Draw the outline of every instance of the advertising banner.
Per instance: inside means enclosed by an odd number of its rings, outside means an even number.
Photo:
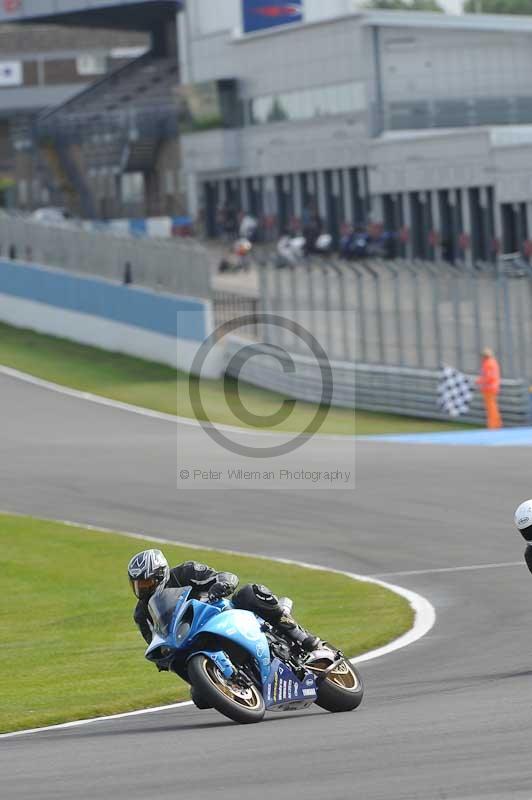
[[[299,22],[303,21],[303,0],[294,0],[291,2],[284,2],[281,0],[243,0],[243,27],[244,33],[249,33],[263,30],[278,26]]]
[[[124,6],[125,13],[128,7],[160,2],[160,0],[0,0],[0,21],[12,21],[80,12],[95,11],[102,9],[112,8]],[[176,8],[179,8],[182,4],[180,0],[175,0]],[[167,2],[175,2],[173,0]]]

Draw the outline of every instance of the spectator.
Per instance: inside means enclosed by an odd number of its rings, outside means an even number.
[[[487,427],[490,429],[497,429],[502,427],[502,421],[498,405],[498,397],[500,390],[500,366],[493,352],[490,348],[485,348],[482,352],[482,357],[481,372],[476,382],[483,396],[486,413]]]
[[[124,271],[123,284],[125,285],[129,285],[133,283],[132,270],[131,264],[128,260],[125,264]]]
[[[240,223],[239,236],[242,239],[246,239],[254,244],[257,240],[258,224],[257,219],[249,213],[246,213],[242,218]]]

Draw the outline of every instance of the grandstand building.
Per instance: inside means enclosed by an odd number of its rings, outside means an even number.
[[[272,234],[316,211],[336,239],[345,223],[379,223],[398,234],[400,254],[410,257],[485,260],[498,252],[532,251],[532,63],[532,18],[361,10],[355,0],[222,0],[195,0],[186,4],[161,0],[40,0],[40,21],[135,31],[150,37],[147,53],[38,117],[32,147],[33,157],[47,160],[62,177],[62,190],[79,214],[96,217],[188,213],[202,220],[209,236],[218,235],[224,210],[251,211]],[[0,20],[31,21],[33,3],[9,0]]]
[[[64,199],[57,196],[54,174],[44,159],[33,150],[32,131],[38,116],[46,109],[60,105],[108,73],[123,66],[147,50],[148,35],[130,31],[100,30],[47,25],[22,25],[7,24],[0,27],[0,186],[10,190],[6,199],[22,208],[32,208],[55,201],[61,206]],[[15,183],[19,187],[15,196]]]
[[[18,188],[16,204],[23,209],[50,204],[69,207],[74,214],[89,218],[153,215],[176,212],[180,202],[177,189],[179,154],[176,116],[178,75],[176,13],[180,5],[173,0],[146,0],[142,2],[71,0],[6,0],[0,7],[0,21],[9,21],[9,29],[16,29],[27,49],[30,42],[48,37],[52,51],[49,72],[58,80],[74,73],[82,79],[60,86],[54,95],[39,83],[31,98],[34,104],[23,117],[11,111],[7,113]],[[29,88],[25,85],[12,90],[11,97],[20,99]],[[65,40],[67,48],[64,54],[58,51],[57,42]]]
[[[331,233],[337,237],[344,222],[382,222],[387,229],[400,232],[401,252],[406,256],[487,259],[499,251],[518,251],[532,236],[532,93],[529,77],[532,72],[532,17],[456,16],[435,13],[356,11],[347,0],[301,1],[299,18],[281,26],[263,27],[265,18],[251,12],[263,2],[242,3],[235,0],[224,2],[224,13],[212,15],[213,0],[199,0],[188,6],[187,37],[181,49],[182,80],[193,85],[226,77],[237,81],[243,121],[238,129],[185,133],[181,141],[192,207],[203,208],[208,230],[215,234],[217,209],[226,204],[251,211],[278,230],[315,207]]]

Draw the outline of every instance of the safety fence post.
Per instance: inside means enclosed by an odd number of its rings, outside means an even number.
[[[342,360],[347,362],[351,361],[349,338],[347,296],[345,281],[345,275],[343,270],[337,263],[331,262],[331,267],[336,276],[339,290],[338,295],[340,302],[339,312],[341,321],[342,355]],[[354,352],[352,360],[354,363]]]
[[[421,310],[421,306],[419,292],[419,284],[417,270],[413,264],[408,264],[407,268],[412,278],[414,303],[414,312],[415,324],[416,342],[417,366],[423,367],[425,362],[424,354],[422,325]]]
[[[512,328],[512,315],[509,292],[509,280],[507,274],[502,274],[502,293],[504,321],[504,334],[505,344],[504,351],[506,355],[506,361],[508,370],[507,375],[511,377],[516,377]]]
[[[435,367],[440,368],[444,363],[442,344],[442,335],[440,313],[440,298],[441,270],[438,270],[433,264],[428,265],[428,273],[430,277],[432,301],[432,313],[434,334],[435,350]]]
[[[455,351],[456,365],[460,370],[464,371],[463,344],[463,337],[461,311],[461,301],[460,282],[463,281],[463,269],[459,264],[454,270],[451,283],[452,289],[452,295],[453,317],[455,336]]]
[[[471,269],[468,273],[469,277],[469,285],[474,319],[475,341],[474,352],[476,361],[478,361],[479,355],[482,349],[482,328],[478,284],[479,278]]]
[[[259,283],[259,307],[262,314],[270,314],[272,306],[269,286],[270,282],[269,280],[271,271],[270,266],[267,261],[261,261],[258,263]],[[263,321],[260,327],[260,335],[264,343],[271,343],[271,333],[268,325]]]
[[[359,269],[349,262],[348,266],[356,277],[357,291],[357,302],[355,315],[358,319],[359,347],[355,347],[355,359],[360,354],[362,363],[367,363],[367,358],[368,354],[367,347],[365,308],[364,277]]]
[[[334,337],[331,324],[331,319],[332,317],[330,285],[328,271],[326,263],[323,262],[320,264],[323,287],[323,307],[319,310],[323,313],[325,320],[324,318],[326,341],[326,351],[329,359],[334,359]]]
[[[363,266],[373,279],[375,295],[375,305],[377,325],[377,344],[379,356],[379,363],[384,364],[386,363],[386,353],[384,337],[383,317],[382,310],[381,288],[380,277],[377,271],[370,264],[364,263]]]
[[[401,278],[399,270],[391,264],[386,263],[385,266],[392,276],[393,284],[394,306],[395,326],[394,324],[397,349],[397,362],[399,366],[405,366],[404,351],[402,321],[401,294]]]
[[[496,275],[493,282],[494,302],[495,315],[496,333],[496,337],[497,341],[496,350],[498,356],[502,361],[503,355],[503,343],[501,317],[502,276],[502,268],[500,260],[498,260],[496,268]]]

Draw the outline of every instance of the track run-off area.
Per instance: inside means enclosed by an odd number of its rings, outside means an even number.
[[[3,510],[121,530],[141,531],[154,537],[301,561],[397,583],[429,600],[436,610],[436,622],[427,635],[407,647],[361,665],[366,687],[364,702],[355,714],[332,715],[317,709],[294,714],[269,714],[259,726],[237,726],[212,711],[201,712],[189,705],[0,740],[1,795],[8,800],[93,798],[233,798],[236,794],[258,798],[361,798],[365,800],[503,800],[531,798],[532,782],[529,742],[532,653],[529,614],[532,580],[521,558],[523,547],[511,524],[515,506],[532,493],[528,447],[467,445],[444,448],[439,442],[323,440],[338,465],[356,458],[356,488],[309,491],[291,488],[278,492],[252,490],[176,490],[176,441],[182,452],[206,446],[204,433],[194,426],[58,392],[5,373],[0,376],[1,415],[0,506]]]

